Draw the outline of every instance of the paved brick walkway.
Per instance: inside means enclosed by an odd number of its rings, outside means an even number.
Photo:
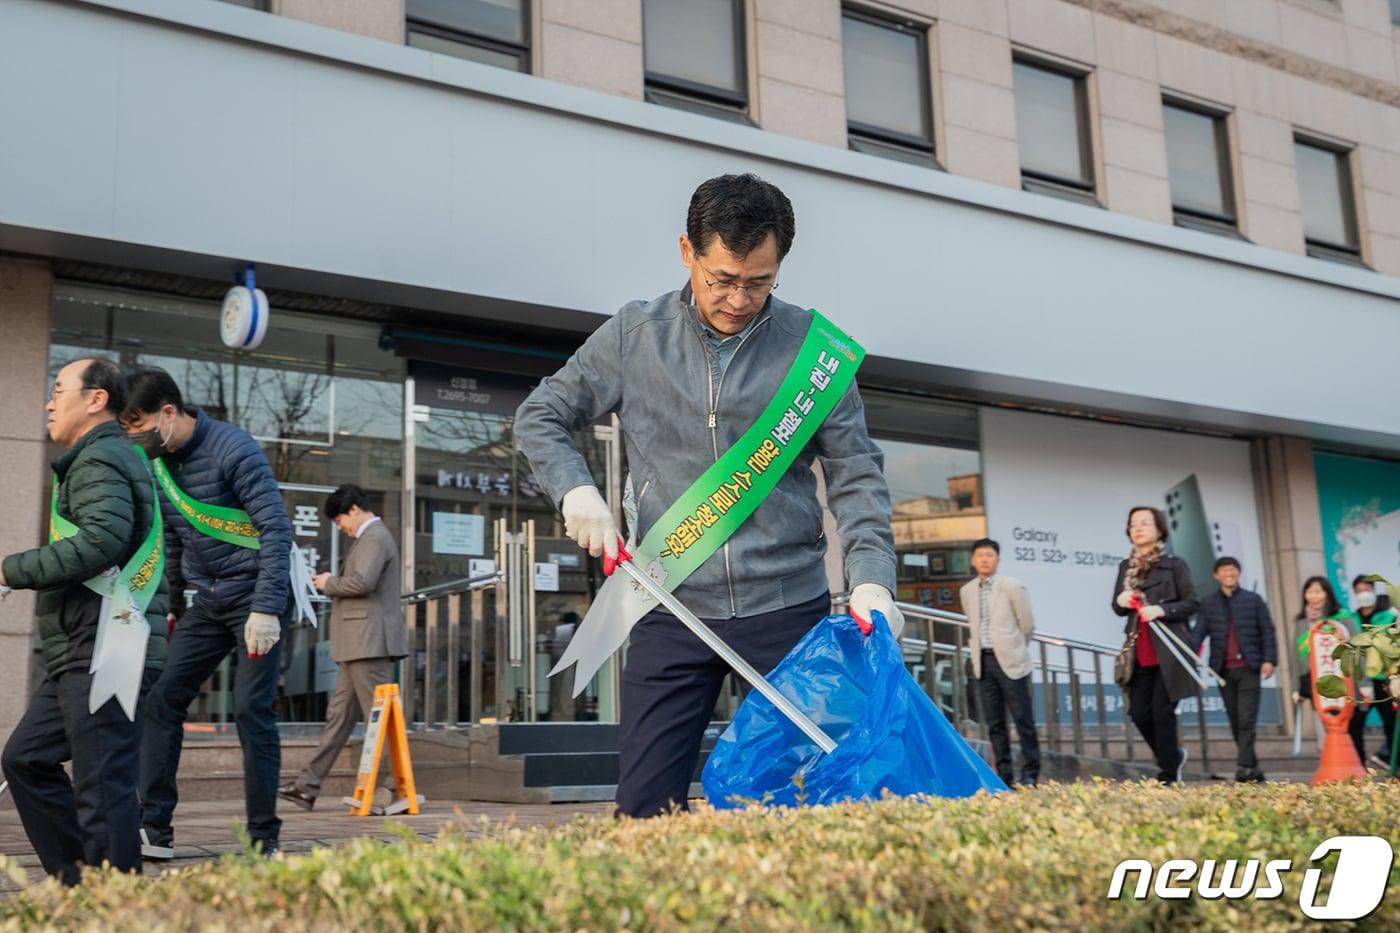
[[[511,822],[518,826],[546,826],[568,821],[581,814],[609,813],[611,803],[558,804],[509,804],[474,802],[429,801],[418,815],[356,817],[348,815],[348,808],[331,805],[329,800],[310,813],[288,804],[278,808],[284,822],[281,835],[282,850],[287,853],[306,852],[314,847],[342,844],[358,837],[374,837],[390,841],[398,837],[385,831],[386,820],[410,828],[421,837],[431,839],[445,823],[466,824],[468,835],[478,833],[482,816],[495,823]],[[148,876],[241,849],[231,827],[244,821],[242,800],[228,801],[198,801],[181,804],[176,817],[176,859],[168,862],[148,862],[144,868]],[[44,877],[37,858],[24,833],[11,797],[0,798],[0,851],[16,860],[34,880]],[[18,888],[6,878],[0,877],[0,895],[12,893]]]

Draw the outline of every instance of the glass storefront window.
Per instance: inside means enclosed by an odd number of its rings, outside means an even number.
[[[397,539],[402,535],[403,361],[378,347],[379,327],[335,318],[276,311],[263,344],[251,353],[224,348],[218,337],[218,305],[208,302],[61,282],[56,285],[49,359],[50,378],[72,359],[102,355],[128,368],[149,364],[167,369],[181,387],[186,403],[244,428],[260,442],[283,492],[296,540],[316,571],[336,571],[345,544],[321,511],[327,491],[350,481],[366,489],[373,507]],[[319,628],[295,628],[287,639],[279,711],[283,722],[320,722],[335,670],[327,651],[329,608],[323,603]],[[207,684],[190,712],[192,722],[229,720],[227,667]]]
[[[971,576],[970,545],[986,533],[976,408],[920,398],[876,392],[862,392],[870,433],[885,455],[885,472],[891,493],[897,564],[898,600],[960,613],[958,590]]]

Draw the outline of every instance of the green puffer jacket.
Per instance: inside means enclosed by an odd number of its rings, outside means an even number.
[[[58,511],[81,530],[77,535],[7,557],[0,566],[7,584],[16,589],[38,589],[36,612],[45,665],[50,678],[73,669],[88,670],[99,622],[101,597],[83,584],[109,567],[122,565],[134,554],[149,530],[157,505],[149,469],[115,421],[94,427],[51,464],[59,483]],[[162,578],[145,614],[152,627],[147,649],[147,668],[160,669],[165,663],[168,590]]]

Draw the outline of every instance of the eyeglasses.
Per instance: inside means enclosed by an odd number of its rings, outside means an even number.
[[[66,392],[81,392],[94,391],[96,387],[62,388],[54,387],[51,392],[50,399],[56,402],[59,394]]]
[[[704,275],[706,284],[712,296],[719,299],[726,299],[739,291],[743,291],[748,299],[757,303],[764,301],[778,286],[777,282],[745,286],[735,283],[726,283],[709,279],[710,274],[696,257],[695,261]]]

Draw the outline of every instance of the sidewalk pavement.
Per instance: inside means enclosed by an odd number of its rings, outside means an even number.
[[[328,798],[310,813],[288,803],[278,806],[282,819],[281,850],[289,855],[308,851],[315,847],[343,844],[359,837],[373,837],[392,842],[398,836],[386,830],[386,822],[411,828],[420,838],[432,839],[445,824],[464,825],[468,836],[480,834],[482,817],[493,823],[511,823],[517,827],[546,826],[567,822],[582,814],[604,814],[610,812],[612,803],[546,804],[514,804],[479,802],[427,801],[418,816],[402,815],[357,817],[349,815],[349,809]],[[165,862],[147,861],[143,872],[151,876],[242,849],[231,827],[244,822],[244,803],[240,800],[196,801],[180,804],[175,820],[176,858]],[[20,823],[12,799],[6,794],[0,801],[0,852],[17,860],[33,880],[45,877]],[[11,880],[0,875],[0,897],[19,890]]]

